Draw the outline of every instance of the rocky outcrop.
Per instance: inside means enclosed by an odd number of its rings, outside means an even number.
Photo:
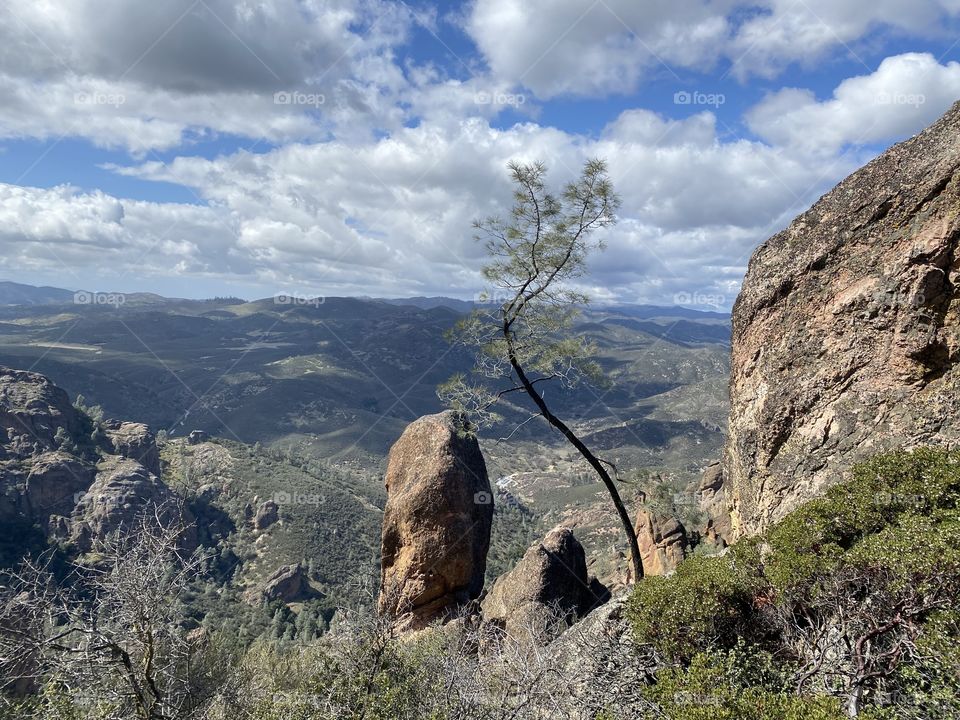
[[[0,367],[0,460],[23,459],[58,448],[57,431],[62,428],[68,437],[75,438],[83,432],[85,426],[83,416],[72,406],[66,393],[43,375]]]
[[[957,442],[960,437],[960,414],[956,411],[960,347],[960,298],[958,294],[958,244],[960,240],[960,102],[939,121],[919,135],[892,148],[856,172],[754,253],[733,313],[731,412],[723,470],[731,495],[734,535],[759,532],[846,475],[853,463],[882,449]]]
[[[557,527],[550,531],[542,541],[532,546],[514,568],[497,579],[481,603],[483,621],[500,624],[513,636],[531,633],[536,636],[549,635],[565,626],[558,621],[573,622],[609,599],[609,593],[603,585],[588,576],[584,549],[569,528]]]
[[[706,517],[705,525],[702,529],[701,540],[721,549],[729,543],[732,529],[728,494],[721,463],[714,463],[707,467],[702,476],[695,497],[699,509]]]
[[[279,520],[279,505],[271,499],[261,504],[252,520],[254,528],[261,531],[268,528]]]
[[[197,543],[193,516],[168,486],[138,462],[126,458],[109,457],[98,465],[95,480],[79,499],[71,520],[71,536],[82,550],[92,550],[109,535],[125,528],[132,529],[145,512],[155,511],[159,520],[169,527],[184,526],[183,545],[186,550],[194,549]]]
[[[77,494],[84,492],[93,480],[95,469],[89,458],[97,457],[90,438],[91,421],[72,406],[66,393],[43,376],[30,372],[0,368],[0,523],[26,523],[48,528],[52,518],[70,514],[75,504]],[[76,440],[85,440],[84,456],[77,455]]]
[[[209,441],[210,437],[207,432],[199,430],[193,430],[188,435],[188,444],[195,445]]]
[[[159,507],[159,517],[173,527],[184,526],[183,547],[190,550],[197,545],[193,517],[180,498],[159,479],[160,463],[154,436],[145,424],[109,421],[99,425],[71,404],[66,393],[41,374],[0,368],[0,522],[38,524],[51,537],[74,541],[81,551],[92,550],[113,531],[132,526],[143,513]]]
[[[259,595],[263,601],[270,602],[276,600],[280,600],[288,603],[303,599],[310,594],[310,590],[305,570],[300,563],[279,567],[264,583]]]
[[[160,476],[161,472],[159,453],[154,436],[147,425],[140,423],[111,421],[105,424],[105,431],[113,453],[138,462],[155,475]]]
[[[688,541],[685,528],[676,518],[663,516],[649,510],[639,510],[636,526],[637,537],[645,576],[664,576],[673,572],[686,555],[688,547]]]
[[[545,665],[557,669],[566,684],[561,710],[566,711],[556,717],[585,718],[607,717],[616,718],[651,718],[649,701],[643,692],[653,680],[654,666],[651,657],[637,652],[637,645],[633,639],[627,614],[628,592],[614,597],[567,630],[544,649]]]
[[[397,619],[399,628],[420,629],[435,619],[446,617],[480,594],[483,583],[493,512],[493,500],[485,463],[476,438],[470,433],[464,416],[451,412],[421,417],[408,426],[389,454],[385,480],[387,500],[383,518],[380,611]]]
[[[32,462],[26,477],[23,513],[37,521],[43,522],[52,515],[69,516],[78,500],[87,491],[94,479],[97,470],[92,463],[62,451],[50,451],[37,456]]]
[[[3,671],[0,675],[0,692],[5,696],[5,702],[9,703],[8,698],[25,699],[38,694],[44,669],[41,655],[43,647],[40,643],[32,644],[21,644],[18,653],[5,652],[3,658]],[[8,637],[23,633],[30,637],[37,632],[36,625],[43,620],[43,615],[37,611],[38,601],[35,593],[24,591],[11,596],[7,594],[0,609],[0,627]],[[0,586],[5,593],[9,588]],[[5,642],[5,647],[11,647]]]

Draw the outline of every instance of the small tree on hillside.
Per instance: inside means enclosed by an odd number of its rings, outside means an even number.
[[[515,186],[514,203],[509,220],[493,217],[474,222],[478,240],[484,242],[491,260],[482,273],[495,289],[478,310],[458,324],[453,339],[478,350],[475,373],[489,380],[508,380],[511,387],[496,392],[483,383],[472,383],[460,374],[440,387],[439,395],[453,407],[469,412],[481,422],[492,417],[492,406],[507,394],[523,391],[535,405],[538,414],[563,435],[593,469],[610,494],[628,540],[635,579],[643,574],[635,530],[615,484],[616,467],[596,455],[565,422],[552,412],[540,388],[551,380],[568,387],[599,377],[599,368],[592,358],[595,349],[586,339],[569,334],[575,316],[588,297],[571,287],[569,281],[584,275],[588,253],[603,246],[593,235],[596,230],[613,224],[619,201],[608,178],[605,162],[595,159],[587,162],[578,180],[567,185],[558,197],[544,189],[545,166],[541,163],[528,164],[510,163],[509,168]]]

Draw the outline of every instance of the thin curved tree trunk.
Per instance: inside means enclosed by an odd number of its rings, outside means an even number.
[[[542,416],[568,440],[591,466],[599,476],[606,488],[616,509],[628,541],[633,572],[634,582],[640,580],[644,575],[636,532],[629,515],[613,480],[601,461],[586,445],[564,422],[551,412],[545,401],[526,375],[515,354],[509,333],[509,328],[504,328],[509,349],[508,354],[510,363],[526,393],[537,406]]]

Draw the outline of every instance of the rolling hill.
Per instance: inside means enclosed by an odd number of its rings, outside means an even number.
[[[355,298],[330,298],[314,303],[279,302],[273,298],[247,302],[235,298],[195,301],[140,295],[120,305],[58,303],[0,307],[0,364],[40,372],[90,405],[101,405],[106,416],[144,422],[175,440],[196,428],[230,442],[294,451],[298,456],[321,459],[331,467],[378,478],[387,452],[409,421],[440,409],[435,386],[472,363],[466,351],[450,346],[443,334],[457,321],[463,306],[437,299],[407,303]],[[691,486],[706,463],[719,456],[727,407],[729,321],[724,314],[643,306],[589,309],[575,329],[595,340],[609,387],[584,387],[569,393],[548,389],[548,399],[587,441],[617,465],[625,479],[645,476],[643,483],[666,482],[682,491]],[[481,440],[492,478],[512,478],[513,490],[544,524],[575,514],[588,549],[617,541],[604,496],[574,453],[540,421],[527,422],[531,409],[516,396],[503,408],[504,422],[482,430]]]

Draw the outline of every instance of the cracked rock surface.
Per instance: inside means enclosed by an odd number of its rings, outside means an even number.
[[[960,240],[960,103],[921,134],[888,150],[841,183],[783,231],[762,244],[753,255],[733,316],[730,423],[722,472],[730,495],[734,537],[759,532],[849,473],[851,465],[881,450],[956,442],[960,434],[960,416],[957,412],[960,340],[957,251]]]

